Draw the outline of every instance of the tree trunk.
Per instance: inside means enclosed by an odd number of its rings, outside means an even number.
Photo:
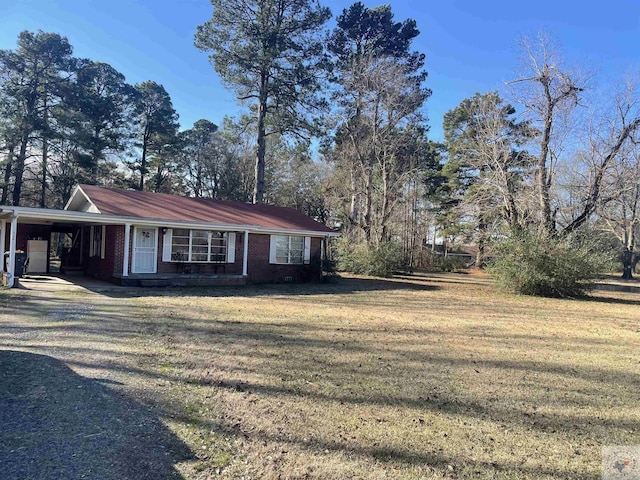
[[[365,177],[365,206],[364,210],[362,226],[365,236],[366,242],[370,244],[372,232],[372,211],[373,207],[372,190],[372,186],[371,184],[372,180],[370,176]]]
[[[4,175],[4,180],[2,192],[2,195],[0,199],[0,205],[6,205],[7,203],[9,191],[9,186],[13,168],[14,158],[14,154],[15,146],[11,144],[8,149],[6,164]]]
[[[41,176],[40,197],[39,204],[40,208],[46,208],[46,202],[47,179],[48,163],[48,136],[49,132],[48,125],[48,95],[45,82],[45,88],[43,102],[43,124],[42,135]]]
[[[140,173],[139,190],[143,192],[144,186],[144,176],[147,170],[146,166],[147,146],[148,142],[147,135],[146,132],[143,141],[141,161],[140,168]]]
[[[623,269],[622,278],[628,280],[633,279],[634,256],[632,251],[627,248],[626,247],[622,255],[622,259]]]
[[[383,160],[382,169],[382,200],[380,222],[380,243],[386,242],[388,239],[388,227],[387,225],[390,213],[389,190],[389,181],[386,163],[386,160]]]
[[[486,247],[487,227],[485,223],[480,223],[478,227],[479,231],[478,243],[477,245],[478,249],[476,254],[475,263],[475,267],[481,269],[485,268],[485,251]]]
[[[155,181],[154,191],[157,193],[161,191],[162,186],[163,182],[162,173],[162,169],[160,164],[158,164],[157,169]]]
[[[16,159],[14,171],[14,185],[12,197],[12,205],[16,206],[20,206],[20,201],[22,185],[25,163],[27,147],[29,136],[28,134],[24,134],[21,140],[20,149],[19,153]]]
[[[356,174],[355,170],[356,170],[355,162],[352,161],[350,171],[351,193],[350,208],[349,217],[352,225],[356,225],[358,221],[357,200],[357,193]]]
[[[553,110],[554,104],[549,89],[549,85],[543,82],[547,104],[544,116],[544,124],[543,135],[541,143],[541,151],[538,160],[538,168],[536,181],[538,190],[539,199],[539,206],[541,210],[542,218],[541,226],[545,235],[549,236],[553,235],[555,227],[552,217],[549,189],[550,189],[549,174],[547,164],[550,148],[551,137],[553,118]]]
[[[46,208],[46,200],[47,182],[48,160],[48,140],[45,133],[43,137],[42,152],[41,175],[40,203],[39,203],[41,208]]]
[[[94,142],[94,147],[91,151],[92,155],[92,160],[90,179],[92,184],[98,184],[99,162],[101,156],[101,152],[97,148]],[[97,126],[94,129],[94,137],[96,142],[100,135],[102,129]]]
[[[484,238],[480,238],[478,241],[478,251],[476,252],[476,256],[475,267],[477,268],[481,268],[481,269],[485,267],[484,259],[485,257],[485,243]]]
[[[264,202],[264,193],[265,187],[264,183],[265,165],[266,141],[266,133],[265,124],[267,105],[267,86],[268,79],[267,74],[263,72],[261,78],[260,95],[258,117],[257,144],[255,170],[255,180],[253,200],[253,204],[259,204]]]

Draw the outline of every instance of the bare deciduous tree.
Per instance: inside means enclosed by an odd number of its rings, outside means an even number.
[[[638,256],[636,251],[638,239],[640,235],[640,149],[634,144],[634,148],[628,149],[620,154],[618,160],[614,163],[609,171],[603,188],[605,192],[600,201],[598,211],[599,224],[607,231],[615,235],[622,248],[623,279],[633,279],[633,269],[638,260]]]
[[[586,82],[583,74],[571,71],[563,65],[558,50],[549,35],[541,32],[534,41],[525,38],[520,42],[524,53],[525,72],[521,77],[508,83],[517,87],[515,92],[517,100],[530,112],[532,122],[541,132],[536,141],[537,155],[535,183],[539,212],[539,232],[548,236],[555,234],[556,229],[551,191],[554,183],[555,166],[558,160],[563,136],[562,127],[565,126],[575,107],[579,104],[580,94],[584,89]]]
[[[530,196],[533,185],[532,176],[535,159],[523,148],[537,133],[527,121],[518,121],[514,107],[504,102],[495,91],[463,100],[459,106],[445,114],[444,128],[450,163],[448,171],[451,176],[449,182],[458,186],[450,189],[457,198],[455,212],[464,224],[467,235],[478,245],[477,265],[482,267],[485,245],[495,227],[501,223],[505,224],[512,230],[525,228],[532,214]]]
[[[370,56],[367,60],[361,59],[350,74],[344,73],[343,83],[358,93],[358,103],[346,104],[341,111],[341,125],[333,156],[344,164],[355,166],[352,170],[351,221],[362,229],[366,241],[377,243],[387,240],[389,235],[388,223],[404,186],[419,166],[420,150],[424,147],[425,136],[420,109],[430,92],[421,87],[421,79],[407,73],[403,66],[392,57],[378,57]]]
[[[587,84],[587,76],[580,72],[571,70],[562,64],[558,50],[547,35],[540,34],[534,44],[525,40],[522,44],[526,56],[528,74],[508,83],[515,87],[518,99],[531,115],[532,125],[540,130],[540,134],[530,148],[537,154],[535,185],[539,216],[537,223],[539,232],[546,236],[565,236],[574,232],[587,223],[596,211],[603,194],[603,185],[610,170],[625,147],[632,141],[640,127],[640,112],[636,82],[627,82],[624,89],[616,96],[611,104],[593,113],[582,134],[578,136],[571,128],[576,121],[575,108],[581,104],[582,94]],[[572,157],[580,157],[585,168],[574,171],[569,190],[565,190],[557,179],[558,167]]]

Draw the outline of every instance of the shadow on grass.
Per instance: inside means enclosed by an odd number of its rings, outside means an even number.
[[[611,297],[598,295],[596,296],[591,296],[585,297],[579,300],[590,302],[610,304],[631,305],[640,306],[640,297],[638,300],[632,299],[621,298]]]
[[[106,480],[147,479],[182,479],[174,466],[178,462],[194,459],[192,452],[156,418],[144,407],[94,380],[77,375],[64,363],[52,357],[17,351],[0,350],[0,469],[3,478],[51,479],[56,478],[98,478]]]
[[[337,278],[330,281],[321,283],[265,284],[252,284],[245,286],[222,286],[178,288],[174,287],[148,288],[138,288],[127,291],[108,291],[99,293],[116,297],[127,296],[142,297],[164,295],[170,296],[219,297],[247,297],[300,296],[348,294],[363,292],[401,290],[416,291],[434,291],[440,287],[426,284],[418,278],[415,282],[401,279],[355,278]]]
[[[388,279],[380,278],[350,278],[336,277],[325,282],[313,283],[296,283],[252,284],[244,286],[228,286],[220,285],[216,286],[170,287],[122,287],[81,277],[77,279],[68,279],[73,285],[82,287],[91,292],[115,298],[140,297],[163,295],[180,296],[229,297],[255,297],[264,296],[342,294],[373,291],[404,290],[424,291],[440,289],[440,287],[424,283],[427,279],[419,277],[411,277],[403,276]],[[61,288],[58,293],[66,293],[82,295],[82,290],[65,289]],[[38,284],[35,282],[29,285],[28,291],[38,293]],[[52,296],[44,288],[41,293],[48,294],[47,299]],[[47,277],[42,277],[42,281],[45,286]]]
[[[362,445],[344,438],[337,440],[318,438],[308,439],[298,435],[271,434],[263,431],[244,431],[240,425],[230,426],[217,422],[174,412],[173,417],[187,424],[197,424],[211,431],[218,432],[230,437],[236,437],[266,443],[291,445],[307,450],[314,451],[318,454],[333,452],[343,453],[349,456],[360,457],[369,462],[390,462],[423,468],[428,466],[434,476],[428,478],[459,478],[452,473],[455,472],[463,478],[473,478],[483,473],[482,478],[488,478],[486,474],[492,474],[492,478],[511,478],[515,471],[519,478],[524,472],[536,478],[561,478],[567,480],[582,480],[584,476],[566,469],[561,470],[550,466],[527,466],[514,462],[497,462],[476,461],[460,458],[451,458],[435,452],[419,453],[407,448],[386,447],[376,444]],[[436,471],[449,472],[440,476]]]

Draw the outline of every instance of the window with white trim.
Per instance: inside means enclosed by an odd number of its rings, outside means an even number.
[[[203,263],[225,263],[227,260],[227,252],[228,236],[227,232],[181,229],[173,229],[171,239],[171,262],[178,262]]]
[[[99,257],[103,259],[105,258],[105,240],[106,226],[95,225],[90,227],[89,257]]]
[[[273,235],[272,240],[275,244],[275,263],[280,264],[304,264],[305,241],[305,237],[301,236]]]

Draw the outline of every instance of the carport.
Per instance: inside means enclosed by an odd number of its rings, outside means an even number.
[[[117,224],[124,225],[124,222],[107,218],[103,215],[97,213],[25,207],[3,207],[0,211],[0,253],[2,284],[10,288],[14,286],[16,278],[19,255],[24,252],[34,273],[49,274],[49,250],[52,233],[60,233],[69,234],[72,239],[71,244],[63,261],[63,268],[80,270],[84,267],[83,262],[85,256],[83,250],[88,239],[83,239],[86,229],[96,225]]]

